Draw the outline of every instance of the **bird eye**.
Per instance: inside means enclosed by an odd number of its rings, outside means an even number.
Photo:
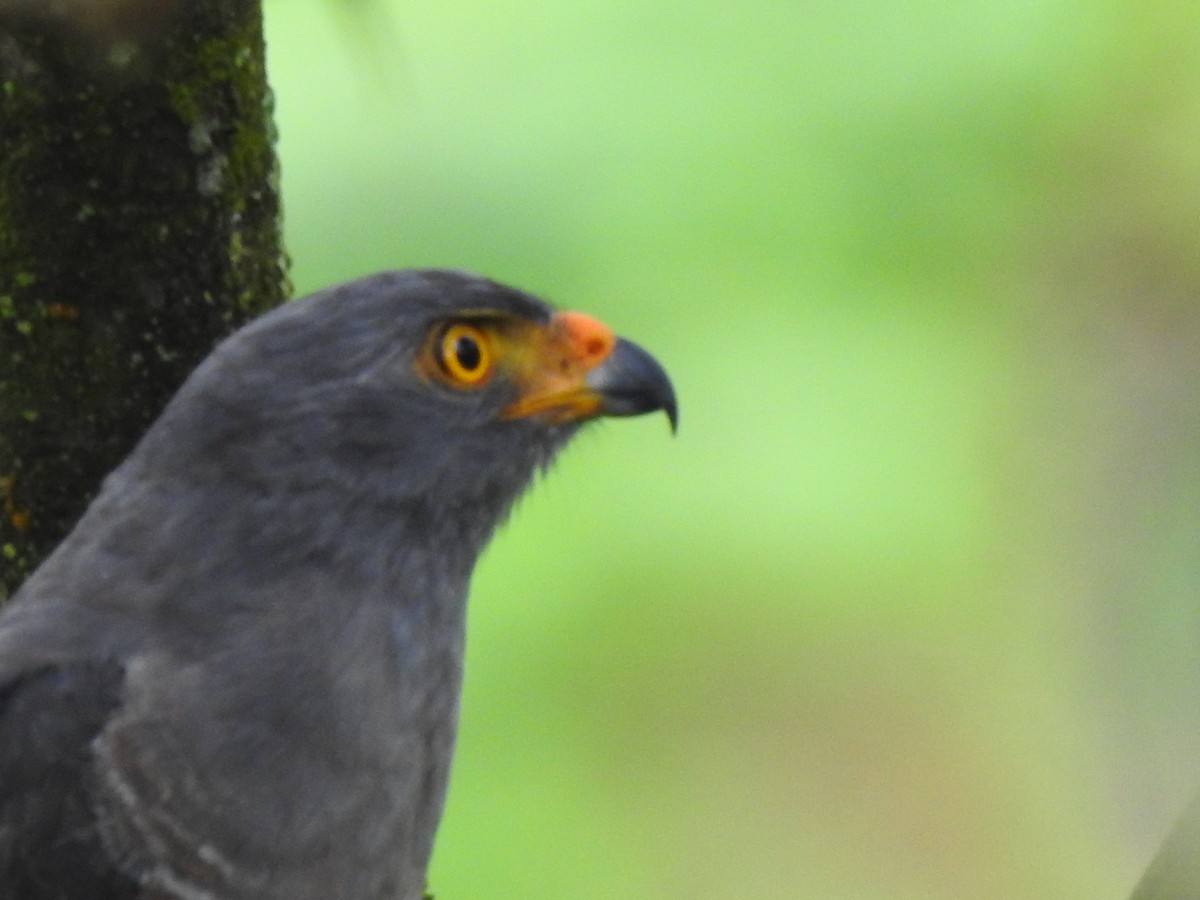
[[[483,383],[491,373],[493,360],[490,343],[486,334],[477,326],[466,323],[453,323],[445,328],[437,344],[437,359],[444,373],[455,383],[465,386],[475,386]]]

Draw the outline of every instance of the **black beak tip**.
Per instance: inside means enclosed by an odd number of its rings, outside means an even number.
[[[663,409],[668,419],[672,435],[677,435],[678,429],[678,412],[676,402],[672,391],[672,395],[668,403],[664,404]]]
[[[673,386],[661,364],[648,352],[633,342],[620,338],[609,357],[588,375],[587,384],[603,398],[602,414],[612,416],[632,416],[661,410],[666,414],[673,434],[678,430],[678,407]]]

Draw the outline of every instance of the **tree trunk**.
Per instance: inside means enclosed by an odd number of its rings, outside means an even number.
[[[0,599],[8,595],[69,530],[107,473],[124,457],[187,375],[221,336],[284,298],[289,288],[281,242],[270,94],[266,81],[259,0],[0,0],[0,576]]]

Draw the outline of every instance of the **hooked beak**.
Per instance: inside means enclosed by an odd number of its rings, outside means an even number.
[[[653,356],[635,343],[616,336],[602,323],[581,313],[563,312],[555,314],[546,330],[542,347],[531,360],[522,382],[521,395],[504,411],[507,418],[539,417],[557,423],[583,420],[600,416],[633,416],[661,410],[666,414],[674,434],[678,423],[678,411],[673,387],[664,369]]]
[[[664,369],[652,355],[635,343],[619,337],[610,355],[589,372],[584,380],[585,387],[601,397],[600,414],[611,416],[633,416],[660,410],[665,412],[673,433],[677,432],[678,418],[677,405],[673,387]]]

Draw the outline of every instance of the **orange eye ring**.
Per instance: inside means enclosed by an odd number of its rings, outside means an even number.
[[[494,357],[489,337],[481,328],[469,323],[459,322],[448,325],[442,332],[435,345],[436,359],[442,371],[452,383],[468,387],[482,385],[489,377],[493,369]]]

